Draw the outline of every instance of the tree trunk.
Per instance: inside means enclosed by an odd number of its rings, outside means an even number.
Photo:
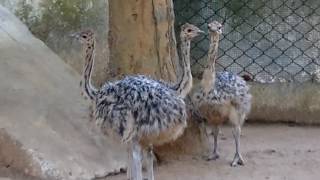
[[[174,21],[173,4],[172,0],[109,0],[110,10],[110,34],[109,39],[111,55],[110,58],[110,68],[113,74],[119,75],[134,74],[147,74],[157,78],[161,78],[165,80],[174,81],[176,80],[176,65],[178,62],[178,58],[176,48],[176,42],[174,32]]]

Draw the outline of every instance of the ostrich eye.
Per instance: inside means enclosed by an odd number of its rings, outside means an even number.
[[[87,36],[86,35],[82,35],[82,38],[87,38]]]
[[[192,30],[191,29],[187,29],[187,31],[189,34]]]

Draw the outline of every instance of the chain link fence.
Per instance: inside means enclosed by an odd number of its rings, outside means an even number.
[[[292,81],[301,82],[313,80],[315,75],[319,74],[320,62],[319,58],[320,48],[320,0],[174,0],[176,20],[176,31],[185,22],[193,23],[198,26],[203,30],[207,30],[207,23],[216,20],[223,23],[224,27],[219,46],[219,53],[216,66],[218,70],[224,70],[233,72],[242,75],[247,74],[254,80],[260,82],[272,82],[276,81],[285,82]],[[209,40],[208,35],[197,39],[192,44],[191,59],[193,73],[196,77],[200,76],[206,64],[206,58],[209,45]]]

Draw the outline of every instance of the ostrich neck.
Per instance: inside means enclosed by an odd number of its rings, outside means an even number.
[[[181,40],[181,56],[182,70],[182,75],[177,83],[174,87],[173,89],[178,92],[179,96],[183,98],[189,93],[192,87],[192,77],[190,65],[190,40],[183,38]]]
[[[95,49],[95,41],[93,40],[92,42],[85,44],[84,48],[85,62],[84,68],[83,71],[83,80],[81,83],[82,89],[83,91],[90,100],[94,100],[96,96],[97,92],[97,91],[93,86],[91,83],[92,70],[94,65]]]
[[[204,71],[203,76],[201,81],[201,85],[203,88],[205,92],[209,92],[211,88],[215,85],[215,78],[216,74],[215,69],[215,63],[217,58],[218,50],[219,38],[219,34],[215,32],[211,32],[210,35],[210,45],[208,53],[207,66]]]
[[[217,57],[218,52],[219,38],[219,34],[214,32],[211,32],[210,35],[210,45],[208,55],[208,60],[207,69],[211,69],[209,70],[213,73],[215,73],[215,64]]]

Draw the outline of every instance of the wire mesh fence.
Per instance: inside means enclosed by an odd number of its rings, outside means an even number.
[[[275,80],[304,82],[313,79],[315,73],[319,70],[320,66],[319,54],[320,52],[320,0],[174,0],[175,13],[176,17],[176,29],[179,30],[179,26],[186,22],[192,23],[200,27],[205,31],[208,21],[217,20],[224,24],[223,34],[220,41],[218,58],[216,66],[218,70],[227,70],[241,75],[246,74],[251,76],[254,80],[264,82],[274,82]],[[191,57],[193,74],[196,76],[201,74],[206,64],[206,58],[209,40],[207,36],[198,38],[192,46]]]

